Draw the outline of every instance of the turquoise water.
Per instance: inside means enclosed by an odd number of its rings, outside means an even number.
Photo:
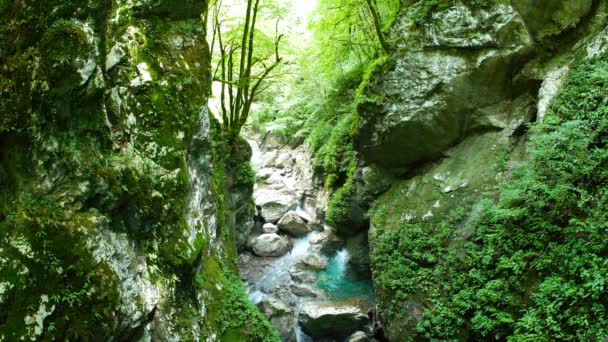
[[[341,250],[329,260],[328,267],[319,273],[317,283],[317,287],[325,292],[329,299],[338,300],[346,300],[354,298],[364,298],[370,302],[373,302],[373,287],[371,279],[354,279],[348,274],[347,269],[348,254],[345,250]]]

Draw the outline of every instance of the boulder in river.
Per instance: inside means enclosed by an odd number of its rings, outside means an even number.
[[[277,234],[263,234],[255,238],[252,242],[252,248],[255,254],[259,256],[266,257],[276,257],[284,255],[288,252],[289,248],[287,241],[283,238]]]
[[[339,338],[345,338],[364,326],[368,319],[361,309],[355,306],[347,305],[338,305],[312,302],[303,306],[298,318],[301,326],[305,332],[314,338],[330,337]]]
[[[327,229],[315,236],[310,239],[310,243],[313,250],[324,253],[334,253],[344,245],[344,240],[337,235],[330,229]]]
[[[326,258],[318,254],[308,254],[298,259],[298,266],[316,271],[320,271],[327,268],[328,263]]]
[[[291,291],[295,296],[302,297],[310,297],[315,298],[319,297],[323,295],[323,292],[317,289],[310,285],[302,284],[294,284],[292,285],[291,286]]]
[[[269,223],[265,223],[262,228],[264,233],[278,233],[278,228],[275,224]]]
[[[293,321],[294,320],[293,311],[284,303],[278,299],[273,297],[267,297],[259,303],[257,305],[261,312],[276,329],[280,333],[281,341],[288,342],[295,342],[296,340],[295,329]]]
[[[288,233],[293,236],[302,236],[308,234],[311,230],[305,221],[294,211],[290,211],[282,217],[278,223],[278,228],[283,231]]]
[[[317,280],[316,275],[312,272],[295,267],[289,271],[291,277],[293,281],[301,283],[313,283]]]
[[[296,208],[297,206],[297,197],[293,192],[286,190],[280,190],[264,188],[254,191],[254,200],[259,209],[260,216],[267,222],[276,223],[288,212]]]

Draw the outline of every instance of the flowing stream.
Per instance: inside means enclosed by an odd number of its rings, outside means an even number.
[[[255,285],[249,287],[248,290],[249,296],[251,301],[256,304],[263,300],[271,290],[281,284],[283,284],[290,280],[290,276],[289,271],[297,262],[300,258],[310,253],[310,239],[319,234],[319,232],[313,231],[305,237],[294,239],[293,248],[290,253],[285,254],[284,256],[276,258],[276,259],[267,270],[267,273],[256,281]]]
[[[245,278],[249,298],[255,305],[267,300],[278,299],[290,307],[293,312],[293,333],[297,342],[311,342],[315,340],[306,335],[298,323],[298,314],[305,303],[318,302],[324,305],[355,305],[365,310],[373,305],[373,287],[369,276],[362,276],[353,271],[349,264],[351,256],[345,247],[338,248],[332,253],[321,254],[311,243],[322,233],[318,231],[312,231],[305,236],[297,238],[291,236],[292,246],[291,251],[277,258],[261,258],[247,251],[243,252],[246,261],[241,263],[241,271]],[[255,141],[249,140],[252,150],[252,164],[257,174],[266,174],[266,180],[258,180],[257,186],[270,187],[274,189],[294,191],[302,183],[302,168],[310,169],[310,161],[304,165],[297,157],[293,157],[294,166],[286,167],[274,164],[273,160],[280,159],[281,154],[297,155],[294,151],[283,147],[276,149],[262,147]],[[325,258],[327,265],[319,271],[307,269],[302,270],[300,262],[303,258],[311,256]],[[297,194],[299,205],[293,211],[307,222],[314,222],[319,217],[309,207],[305,210],[301,194]],[[315,295],[296,294],[292,287],[303,286]],[[294,280],[294,270],[303,274],[313,280]],[[261,234],[261,229],[258,225],[257,232],[253,236]],[[332,228],[323,225],[322,229],[329,230]],[[291,238],[282,232],[278,232],[287,238]],[[268,184],[269,179],[273,184]],[[261,199],[256,198],[256,203]],[[325,209],[322,204],[321,209]]]

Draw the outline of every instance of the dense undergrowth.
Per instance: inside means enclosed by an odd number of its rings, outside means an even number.
[[[590,60],[580,61],[576,63],[557,97],[553,100],[544,122],[532,128],[530,162],[516,170],[512,179],[500,189],[498,199],[490,197],[474,206],[482,213],[476,222],[463,222],[463,209],[455,212],[441,224],[400,224],[384,228],[373,252],[372,259],[378,299],[386,304],[388,320],[397,322],[417,315],[406,312],[409,302],[422,300],[413,339],[451,340],[455,339],[528,341],[557,340],[602,341],[608,336],[608,248],[605,237],[608,232],[608,104],[608,53]],[[467,242],[453,244],[455,228],[463,224],[474,225],[474,234]],[[382,212],[375,211],[375,220],[383,221]]]

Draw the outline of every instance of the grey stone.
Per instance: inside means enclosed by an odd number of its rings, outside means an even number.
[[[278,233],[278,228],[275,224],[269,223],[265,223],[262,228],[264,233]]]
[[[562,67],[551,70],[546,76],[543,82],[539,91],[538,100],[538,111],[537,118],[538,122],[542,122],[551,101],[557,94],[564,80],[567,75],[569,70],[569,66],[562,66]]]
[[[293,311],[284,303],[278,299],[273,297],[267,297],[259,303],[257,305],[261,312],[276,329],[279,333],[282,342],[295,342],[296,340]]]
[[[510,5],[498,4],[489,9],[473,11],[461,4],[433,14],[432,20],[424,25],[422,31],[410,29],[406,16],[399,18],[389,35],[396,40],[400,50],[393,55],[393,59],[375,71],[365,90],[366,97],[383,98],[383,102],[362,103],[359,107],[360,122],[354,140],[357,149],[365,161],[387,169],[401,169],[410,167],[417,163],[438,158],[444,150],[463,139],[470,130],[477,125],[475,112],[480,108],[484,108],[511,98],[511,94],[505,86],[512,76],[512,63],[532,49],[532,41],[521,17]]]
[[[285,239],[280,236],[276,234],[263,234],[255,238],[252,242],[252,248],[255,254],[259,256],[266,257],[276,257],[281,256],[287,253],[289,249],[288,245]]]
[[[308,234],[311,230],[305,221],[294,211],[290,211],[283,216],[278,223],[279,230],[286,232],[293,236],[302,236]]]
[[[310,243],[313,250],[324,253],[334,253],[344,245],[344,240],[341,238],[330,229],[327,229],[315,236],[310,239]]]
[[[369,277],[371,274],[371,264],[369,244],[367,234],[367,232],[363,232],[347,240],[346,244],[346,248],[349,257],[347,263],[349,269],[353,274],[354,276],[361,277]]]
[[[105,67],[106,71],[108,71],[118,64],[124,59],[126,55],[125,48],[119,44],[113,46],[106,58],[106,63]]]
[[[309,269],[316,271],[320,271],[327,268],[328,264],[327,259],[319,254],[309,254],[302,257],[298,260],[298,265],[304,268]]]
[[[264,188],[254,190],[254,200],[256,205],[260,207],[260,214],[266,222],[277,223],[288,211],[295,209],[297,206],[297,198],[294,192],[282,189],[279,190]]]
[[[315,288],[311,285],[303,284],[295,284],[291,285],[291,290],[293,294],[299,297],[310,297],[315,298],[319,297],[323,295],[322,291],[319,290]]]
[[[301,268],[295,267],[290,270],[290,277],[291,277],[293,281],[301,283],[314,283],[317,279],[315,274],[309,271],[300,269]]]
[[[316,338],[328,337],[343,338],[347,337],[360,328],[368,321],[367,317],[359,307],[344,305],[344,306],[325,303],[312,302],[303,306],[298,318],[299,323],[302,327],[311,337]]]
[[[593,0],[578,0],[574,1],[556,0],[544,0],[541,7],[536,0],[514,0],[513,5],[523,17],[529,30],[538,41],[558,35],[568,29],[573,27],[578,23],[591,11]]]

